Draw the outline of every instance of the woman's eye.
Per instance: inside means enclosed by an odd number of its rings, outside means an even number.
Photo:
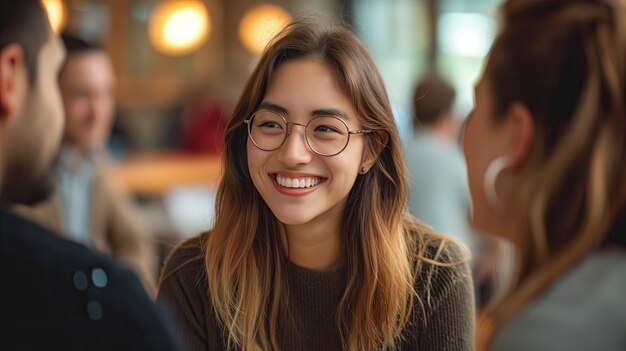
[[[320,125],[315,128],[315,132],[337,132],[337,129],[333,128],[335,127],[324,125]]]
[[[265,121],[260,124],[260,127],[267,128],[282,128],[280,124],[280,123],[273,121]]]

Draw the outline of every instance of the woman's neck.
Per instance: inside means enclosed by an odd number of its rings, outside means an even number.
[[[326,222],[322,225],[318,221],[314,221],[300,225],[285,225],[283,235],[283,245],[290,261],[296,265],[305,268],[318,271],[328,271],[340,265],[341,261],[341,242],[339,232],[339,219],[333,223]]]

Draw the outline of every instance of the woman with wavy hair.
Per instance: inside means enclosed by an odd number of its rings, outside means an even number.
[[[485,72],[476,89],[476,105],[467,122],[464,141],[473,206],[473,220],[478,228],[511,240],[517,249],[515,274],[510,289],[485,311],[484,323],[479,324],[481,348],[493,350],[626,350],[626,149],[626,3],[622,0],[509,0],[502,6],[504,26],[494,42]]]
[[[189,350],[389,350],[473,350],[474,319],[472,285],[465,254],[459,246],[432,232],[407,214],[407,182],[398,135],[383,82],[370,56],[353,33],[343,28],[322,27],[310,21],[300,20],[291,23],[269,44],[244,89],[225,134],[223,173],[217,196],[215,227],[178,247],[168,259],[161,284],[160,299],[169,305]]]

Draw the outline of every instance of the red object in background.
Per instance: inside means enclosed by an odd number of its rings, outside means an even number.
[[[180,147],[186,151],[198,152],[210,154],[220,154],[223,148],[223,142],[224,134],[230,115],[230,109],[226,105],[215,99],[208,98],[202,99],[188,107],[183,117],[182,129],[179,141]]]

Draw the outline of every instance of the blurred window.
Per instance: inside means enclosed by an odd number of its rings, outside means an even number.
[[[426,0],[360,0],[352,2],[353,23],[358,33],[374,57],[386,84],[396,119],[402,137],[406,137],[411,133],[412,95],[415,84],[428,65],[429,34],[428,4]],[[438,4],[437,33],[435,37],[437,42],[437,68],[454,86],[458,93],[455,108],[457,115],[465,117],[471,108],[473,87],[481,71],[485,56],[493,40],[496,30],[494,15],[501,0],[439,0]]]

